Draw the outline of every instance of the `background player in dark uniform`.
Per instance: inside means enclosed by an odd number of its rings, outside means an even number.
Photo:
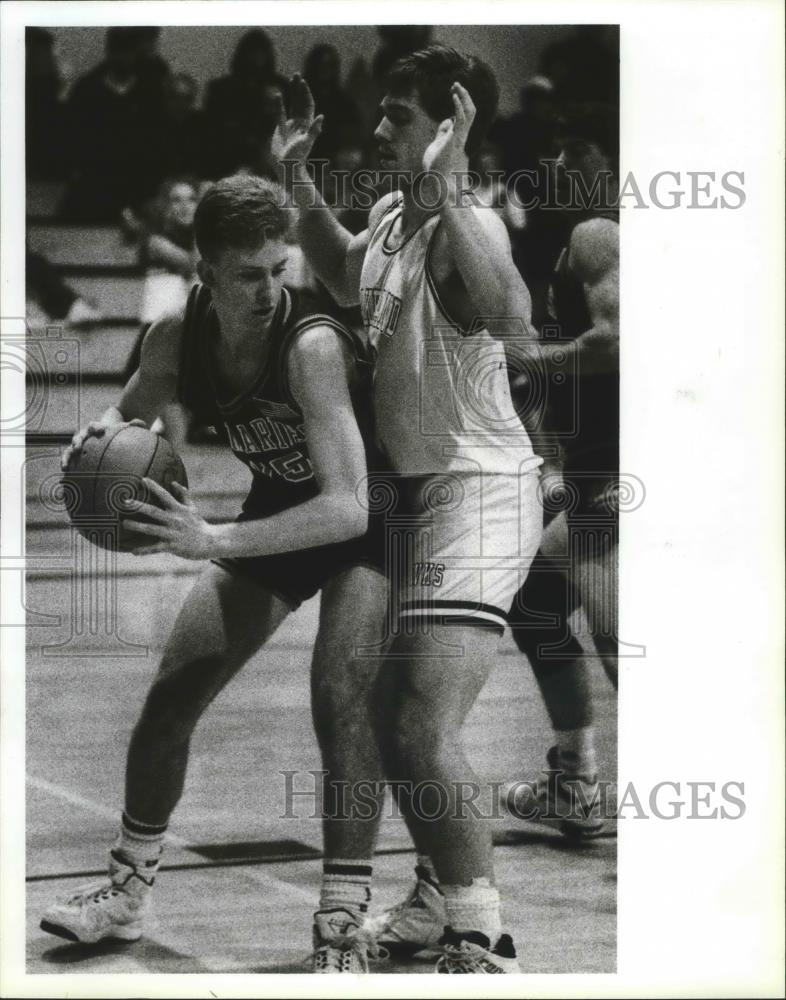
[[[253,473],[252,487],[236,522],[226,525],[207,524],[183,488],[176,499],[147,479],[160,506],[140,505],[135,509],[151,519],[132,526],[150,537],[138,553],[169,552],[188,559],[211,560],[184,601],[131,741],[127,762],[125,806],[120,833],[110,857],[109,881],[50,908],[42,922],[43,929],[76,941],[140,937],[167,825],[183,789],[191,735],[203,711],[237,671],[263,646],[290,611],[321,590],[321,614],[312,667],[313,716],[328,778],[352,783],[381,777],[366,710],[367,664],[354,657],[355,648],[379,642],[388,601],[381,551],[367,530],[368,514],[356,492],[368,469],[359,421],[364,424],[367,395],[363,365],[351,334],[328,315],[317,313],[284,286],[289,212],[279,186],[252,176],[220,180],[202,199],[195,220],[201,284],[193,288],[184,312],[154,323],[143,342],[140,364],[116,405],[75,437],[63,460],[64,469],[86,438],[122,421],[151,422],[165,404],[178,397],[203,421],[217,426],[236,455]],[[339,971],[348,949],[366,953],[359,939],[348,945],[337,933],[360,925],[368,893],[344,877],[347,861],[372,856],[363,824],[324,819],[326,860],[319,909],[315,918],[315,972]],[[325,780],[324,813],[336,817],[331,780]]]
[[[557,386],[550,380],[550,423],[563,444],[563,488],[552,497],[565,500],[566,514],[552,520],[527,580],[515,599],[511,614],[513,637],[531,662],[556,734],[558,744],[548,752],[549,769],[536,784],[516,782],[504,790],[504,800],[515,814],[535,820],[554,820],[568,835],[595,836],[604,828],[598,809],[586,809],[574,794],[580,789],[586,802],[598,796],[589,666],[568,622],[568,615],[581,604],[585,609],[596,646],[609,677],[617,685],[617,491],[619,467],[619,392],[618,217],[615,208],[617,196],[618,116],[615,109],[596,105],[568,123],[557,165],[559,203],[568,207],[572,224],[567,243],[558,258],[549,293],[550,322],[559,329],[559,341],[542,343],[547,367],[557,354],[570,357],[573,374]],[[570,557],[571,571],[568,578],[549,556]],[[548,478],[544,482],[548,508]]]

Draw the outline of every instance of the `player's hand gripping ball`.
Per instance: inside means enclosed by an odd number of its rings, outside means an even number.
[[[106,549],[133,551],[150,544],[149,536],[133,531],[128,525],[134,521],[149,522],[150,518],[139,510],[140,505],[160,506],[159,500],[145,483],[145,479],[152,480],[173,495],[173,484],[187,485],[186,471],[180,458],[167,440],[157,435],[135,421],[107,427],[91,426],[88,432],[79,434],[78,447],[72,446],[66,454],[67,467],[62,480],[65,499],[71,521],[80,533],[94,544]]]

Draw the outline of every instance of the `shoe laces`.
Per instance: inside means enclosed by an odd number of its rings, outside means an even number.
[[[457,974],[486,973],[488,969],[489,963],[485,961],[485,956],[477,951],[475,946],[463,940],[459,945],[446,945],[443,949],[443,953],[437,961],[436,970],[439,973]]]
[[[330,970],[341,973],[353,972],[353,964],[358,963],[362,972],[367,973],[369,969],[369,959],[380,960],[388,957],[387,949],[377,944],[374,938],[359,931],[351,934],[339,935],[324,942],[315,950],[314,961],[316,971],[321,972]]]
[[[89,883],[76,889],[74,893],[67,901],[72,904],[80,902],[84,905],[95,904],[99,902],[120,895],[120,890],[115,887],[111,881],[104,880],[98,883]]]

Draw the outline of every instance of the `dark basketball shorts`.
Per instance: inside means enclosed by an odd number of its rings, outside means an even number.
[[[616,522],[619,506],[619,379],[615,373],[608,375],[596,375],[566,380],[555,397],[550,418],[561,445],[562,457],[561,477],[565,485],[551,500],[544,493],[544,514],[547,522],[563,511],[573,527],[579,528],[584,524],[599,520]]]
[[[547,523],[559,513],[565,512],[569,531],[576,541],[581,538],[588,548],[599,553],[612,550],[619,540],[619,501],[620,491],[618,446],[616,442],[595,443],[583,449],[574,448],[565,452],[561,476],[562,484],[552,493],[544,496],[544,515]]]
[[[601,443],[579,450],[570,450],[565,453],[562,474],[565,481],[571,488],[571,496],[567,503],[566,511],[569,521],[588,517],[605,517],[614,519],[618,517],[617,493],[619,486],[619,462],[618,445],[610,443]]]
[[[364,566],[385,574],[384,537],[384,524],[372,514],[369,519],[369,528],[365,535],[345,542],[265,556],[239,557],[212,560],[215,564],[236,575],[249,578],[277,596],[295,610],[305,601],[316,595],[329,581],[345,570],[357,566]],[[247,521],[261,518],[267,515],[247,511],[237,516],[236,521]]]

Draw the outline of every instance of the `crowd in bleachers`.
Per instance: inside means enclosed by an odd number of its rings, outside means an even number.
[[[138,241],[140,266],[151,276],[168,274],[168,287],[191,280],[194,258],[190,227],[183,223],[205,182],[239,170],[266,173],[271,170],[269,147],[280,99],[287,105],[289,81],[278,71],[274,43],[262,28],[249,28],[228,56],[228,73],[207,83],[200,103],[198,83],[188,74],[173,71],[158,51],[159,27],[112,27],[105,31],[104,58],[65,89],[52,33],[43,28],[26,29],[26,148],[28,181],[58,181],[64,186],[55,214],[61,221],[121,226],[129,241]],[[516,261],[532,291],[537,313],[563,235],[555,212],[521,209],[504,199],[505,185],[495,173],[537,169],[539,161],[556,156],[560,115],[574,102],[589,101],[618,105],[618,35],[615,27],[585,25],[544,49],[531,77],[522,81],[519,110],[495,123],[489,139],[472,166],[483,179],[480,196],[495,201],[510,231]],[[399,57],[435,40],[432,27],[380,26],[377,51],[345,68],[335,46],[319,42],[304,54],[302,72],[314,96],[317,114],[325,115],[324,127],[313,152],[314,159],[328,160],[332,169],[355,171],[375,163],[371,138],[387,72]],[[341,222],[356,232],[366,224],[364,211],[344,209]],[[145,312],[152,314],[156,305],[148,300]]]

